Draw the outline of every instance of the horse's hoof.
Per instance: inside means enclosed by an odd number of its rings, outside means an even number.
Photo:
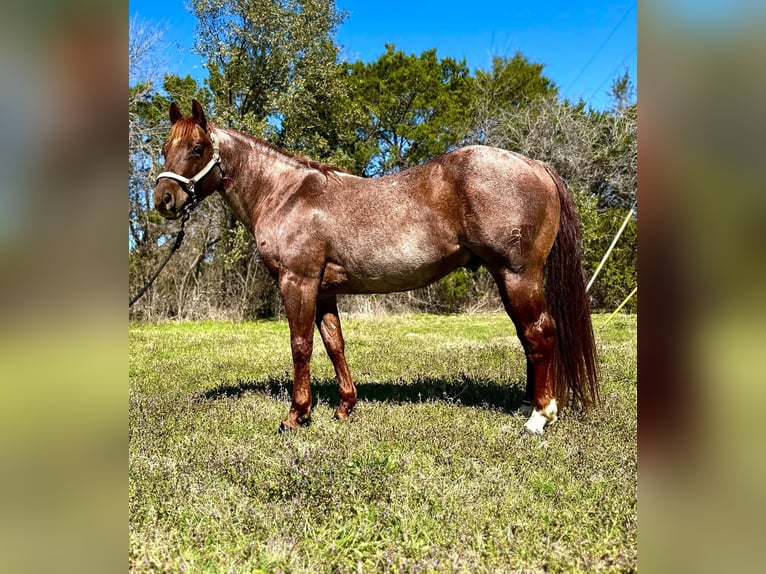
[[[296,430],[300,427],[307,427],[311,425],[312,419],[310,416],[305,418],[298,418],[296,426],[292,426],[283,421],[281,423],[277,430],[277,434],[280,435],[284,433]]]
[[[334,420],[339,421],[343,423],[352,423],[356,420],[354,416],[347,415],[343,416],[338,416],[337,413],[334,417],[333,416]]]
[[[279,426],[277,430],[277,435],[281,435],[287,432],[291,432],[296,431],[299,427],[293,427],[287,424],[283,421]],[[310,419],[306,421],[299,420],[298,422],[299,426],[303,427],[308,425],[310,423]]]
[[[541,410],[535,408],[529,418],[525,423],[522,430],[534,435],[542,435],[546,425],[550,425],[556,422],[557,418],[557,407],[555,399],[550,399],[548,406]]]
[[[334,419],[344,421],[351,422],[355,419],[353,409],[340,409],[340,408],[334,412]]]

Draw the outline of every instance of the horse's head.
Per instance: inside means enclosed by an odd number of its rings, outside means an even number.
[[[166,171],[157,176],[157,182],[154,192],[154,206],[161,215],[169,219],[176,219],[187,213],[201,200],[214,192],[221,184],[223,178],[217,142],[208,129],[208,123],[200,103],[193,99],[191,116],[184,117],[175,103],[171,103],[169,114],[172,125],[170,136],[162,148]]]

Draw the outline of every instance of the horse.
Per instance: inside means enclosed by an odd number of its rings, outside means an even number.
[[[294,377],[291,406],[278,431],[295,429],[311,421],[310,363],[315,324],[333,365],[339,388],[339,403],[334,415],[336,419],[349,420],[357,402],[357,391],[347,363],[337,300],[338,294],[367,294],[406,291],[426,286],[461,266],[476,269],[483,264],[496,282],[504,308],[515,326],[526,357],[526,402],[532,406],[521,432],[539,435],[558,418],[559,409],[576,402],[587,408],[599,402],[599,384],[595,343],[583,271],[580,221],[574,203],[561,177],[547,164],[510,151],[487,146],[466,146],[392,175],[366,179],[285,151],[253,136],[209,122],[201,105],[194,99],[190,116],[184,117],[175,102],[169,106],[170,134],[162,149],[166,171],[159,174],[153,196],[156,210],[167,219],[188,218],[192,208],[217,191],[254,237],[259,252],[282,297],[289,328]]]

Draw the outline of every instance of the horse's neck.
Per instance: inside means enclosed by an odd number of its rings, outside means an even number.
[[[220,141],[222,167],[228,181],[220,193],[236,215],[251,231],[255,230],[257,221],[269,199],[279,193],[286,181],[300,177],[300,168],[290,162],[290,158],[270,149],[258,140],[235,130],[216,128],[214,133]]]

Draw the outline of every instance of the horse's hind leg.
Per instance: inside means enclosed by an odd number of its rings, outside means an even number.
[[[316,324],[319,330],[328,355],[332,362],[339,385],[340,402],[334,416],[339,419],[348,419],[357,401],[357,392],[350,373],[345,357],[345,345],[338,313],[336,296],[331,296],[317,301]]]
[[[555,422],[557,417],[557,407],[555,393],[553,364],[556,341],[556,327],[554,321],[548,312],[542,286],[542,272],[521,274],[515,273],[505,268],[493,273],[506,311],[516,326],[517,334],[525,351],[527,362],[527,393],[532,400],[533,410],[522,430],[534,434],[542,434],[545,425]]]

